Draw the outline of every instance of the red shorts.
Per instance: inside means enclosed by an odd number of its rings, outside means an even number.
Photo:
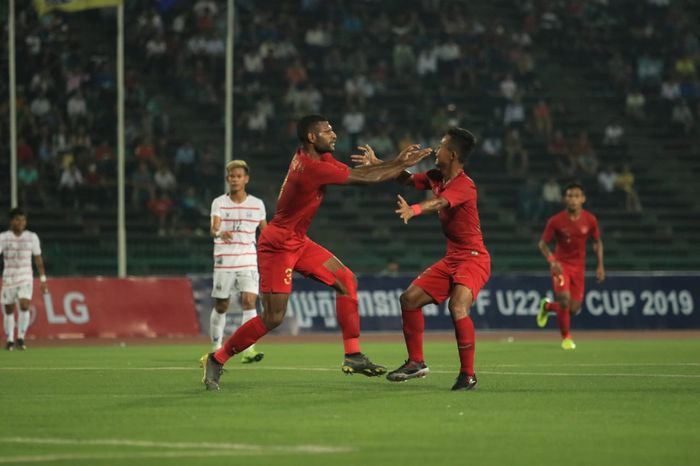
[[[448,256],[435,263],[420,274],[412,283],[423,290],[434,299],[438,305],[448,299],[455,284],[463,285],[471,290],[473,301],[475,301],[480,290],[486,283],[490,277],[491,265],[489,258],[481,258],[456,259]]]
[[[260,277],[260,292],[291,293],[292,287],[292,276],[294,271],[317,280],[329,286],[335,283],[336,277],[323,265],[333,254],[307,237],[300,238],[293,236],[286,230],[279,229],[268,225],[262,232],[258,246],[258,265]]]
[[[552,273],[553,290],[555,295],[561,293],[568,292],[572,301],[582,302],[583,300],[585,287],[585,268],[581,266],[576,266],[560,262],[563,274],[559,275]]]

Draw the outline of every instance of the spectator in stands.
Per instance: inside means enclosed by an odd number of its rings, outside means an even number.
[[[555,163],[560,173],[564,175],[572,175],[575,168],[572,162],[569,146],[561,130],[556,130],[549,142],[547,148],[547,153],[551,156],[551,160]]]
[[[672,123],[686,134],[692,133],[694,126],[694,118],[692,113],[685,100],[680,98],[675,104],[672,110],[671,119]]]
[[[589,137],[587,131],[581,131],[572,146],[571,154],[578,170],[585,175],[592,176],[597,173],[598,163],[596,154]]]
[[[87,104],[81,90],[76,90],[67,102],[66,111],[72,125],[76,126],[80,123],[85,123],[88,118],[88,113]]]
[[[342,119],[342,127],[347,133],[351,142],[350,143],[351,147],[357,146],[358,140],[358,136],[363,132],[365,125],[365,114],[354,105],[349,107],[348,111],[345,114]]]
[[[623,127],[619,120],[613,120],[607,124],[604,131],[604,135],[602,143],[607,146],[618,146],[622,144],[625,132]]]
[[[159,191],[156,197],[147,202],[148,211],[153,215],[157,222],[157,232],[158,236],[165,236],[167,231],[172,232],[173,220],[172,207],[173,209],[173,202],[169,194],[165,191]]]
[[[175,176],[166,163],[162,161],[158,163],[158,168],[154,175],[154,182],[157,190],[173,195],[177,187],[177,182]]]
[[[625,209],[629,212],[642,212],[642,206],[638,195],[634,187],[635,182],[635,178],[628,164],[624,164],[622,171],[618,175],[616,179],[616,186],[625,193]]]
[[[541,194],[544,208],[545,217],[551,216],[555,212],[561,210],[562,200],[562,194],[560,185],[554,177],[550,177],[543,185]]]
[[[395,259],[391,258],[387,260],[387,261],[384,267],[378,274],[381,277],[398,277],[399,275],[400,265]]]
[[[608,203],[617,204],[616,199],[617,179],[618,175],[613,166],[608,164],[604,169],[599,172],[597,176],[598,186],[598,192],[603,202]]]
[[[547,103],[544,99],[540,99],[533,109],[532,111],[535,130],[547,140],[550,138],[553,126],[550,109]]]
[[[139,210],[151,199],[154,197],[152,178],[148,163],[144,161],[139,162],[137,170],[132,173],[131,180],[131,197],[132,207]]]
[[[193,233],[199,236],[203,236],[206,232],[200,227],[202,218],[207,218],[208,210],[197,196],[195,187],[188,186],[180,200],[180,205],[179,214],[177,218],[177,223],[181,224],[185,233]]]
[[[528,153],[524,148],[519,129],[514,128],[509,130],[506,136],[504,146],[506,157],[506,168],[509,173],[513,173],[516,172],[522,174],[527,173],[529,165]],[[514,166],[518,165],[517,171]]]
[[[39,173],[36,165],[28,161],[20,166],[17,173],[17,179],[20,203],[24,206],[29,206],[36,201],[39,196],[43,202],[43,196],[40,196],[41,185],[38,183],[39,179]]]
[[[89,210],[95,210],[100,206],[105,205],[105,186],[104,179],[100,171],[99,172],[97,162],[91,162],[88,166],[84,178],[84,185],[83,190],[85,201],[85,208]]]
[[[525,183],[521,183],[517,191],[517,197],[518,215],[521,220],[531,224],[538,223],[541,219],[543,207],[542,191],[536,179],[527,176]]]
[[[504,109],[503,116],[503,124],[508,128],[522,129],[524,127],[525,119],[525,109],[519,96],[516,96],[513,100],[507,103]]]
[[[156,165],[156,154],[154,145],[153,145],[151,137],[147,136],[141,139],[141,141],[136,147],[134,151],[135,158],[139,162],[144,162],[148,163],[152,167]]]
[[[633,89],[627,94],[626,101],[626,114],[633,119],[638,122],[644,121],[646,118],[645,110],[646,100],[645,96],[641,93],[639,89]]]
[[[59,182],[59,193],[63,207],[76,209],[80,207],[81,196],[84,180],[81,172],[75,163],[72,161],[66,165],[61,174]]]

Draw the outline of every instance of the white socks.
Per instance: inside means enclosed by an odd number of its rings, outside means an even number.
[[[252,319],[257,316],[257,312],[256,309],[252,309],[248,310],[243,310],[242,313],[241,325],[245,324],[248,321]],[[254,344],[250,346],[243,352],[255,351],[254,350]]]
[[[27,311],[20,311],[19,314],[18,320],[17,339],[24,339],[30,322],[30,313],[27,309]]]
[[[214,351],[218,350],[223,344],[223,338],[224,330],[226,322],[226,313],[221,314],[217,312],[215,308],[211,310],[210,321],[210,335],[212,343],[212,347]]]
[[[15,319],[14,312],[11,314],[6,314],[3,309],[4,323],[4,328],[6,337],[8,342],[14,342]]]

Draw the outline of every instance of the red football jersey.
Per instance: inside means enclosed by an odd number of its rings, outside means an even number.
[[[600,239],[600,233],[597,219],[594,215],[585,210],[581,210],[581,215],[576,219],[571,219],[566,210],[564,210],[552,216],[547,223],[541,239],[548,243],[556,239],[556,247],[554,253],[555,257],[558,261],[577,266],[585,267],[586,243],[589,236],[596,240]]]
[[[447,239],[447,255],[462,255],[466,252],[472,255],[484,255],[489,256],[484,244],[477,207],[477,193],[475,183],[463,171],[445,183],[439,170],[434,169],[426,172],[413,174],[413,182],[416,189],[426,190],[431,189],[435,195],[443,198],[449,202],[449,207],[443,209],[438,212],[443,232]]]
[[[301,237],[305,236],[313,218],[323,199],[325,192],[325,186],[331,184],[344,184],[349,176],[350,167],[338,161],[329,153],[323,153],[320,160],[315,160],[299,149],[295,154],[290,164],[287,175],[281,187],[274,216],[270,224],[292,232]]]

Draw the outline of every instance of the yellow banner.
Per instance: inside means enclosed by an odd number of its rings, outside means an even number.
[[[73,12],[88,9],[110,7],[114,7],[121,4],[123,0],[34,0],[34,6],[40,16],[52,10],[60,10],[68,12]]]

